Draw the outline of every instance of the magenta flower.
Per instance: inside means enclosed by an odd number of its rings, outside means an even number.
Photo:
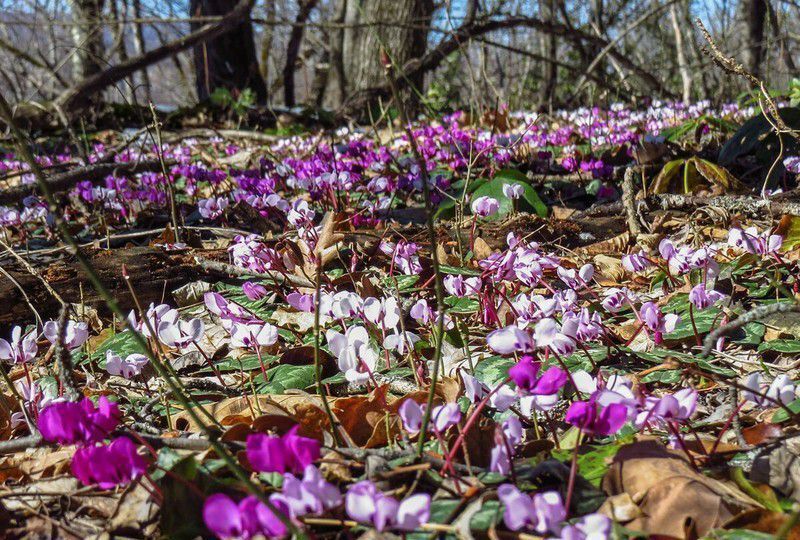
[[[577,427],[587,435],[610,435],[616,433],[627,421],[629,414],[629,410],[627,406],[621,403],[610,403],[601,407],[596,398],[592,397],[587,401],[576,401],[571,404],[565,416],[565,421]]]
[[[110,489],[116,486],[126,484],[144,473],[148,465],[147,459],[137,453],[136,445],[126,437],[119,437],[107,445],[82,447],[75,452],[71,464],[71,472],[85,485],[97,485],[102,489]]]
[[[533,361],[533,357],[529,355],[524,355],[519,362],[509,369],[509,375],[512,380],[523,393],[537,395],[548,395],[557,393],[566,383],[567,379],[567,375],[565,371],[558,367],[553,366],[540,375],[541,363]]]
[[[96,407],[90,398],[85,398],[80,402],[56,402],[43,409],[38,417],[38,427],[44,439],[50,442],[57,442],[62,444],[89,443],[97,442],[106,438],[118,425],[122,415],[117,404],[108,400],[105,396],[100,396]]]
[[[472,202],[471,207],[473,214],[484,218],[496,214],[499,210],[500,206],[497,200],[488,196],[482,196],[477,198]]]
[[[691,289],[689,296],[689,300],[697,309],[705,309],[713,305],[726,297],[726,295],[713,289],[707,290],[704,283],[700,283]]]
[[[294,292],[287,295],[286,299],[288,304],[299,311],[304,312],[314,312],[314,297],[309,294],[303,294],[298,292]]]
[[[246,451],[248,460],[253,469],[260,472],[277,472],[282,473],[290,471],[296,474],[302,473],[308,465],[319,459],[321,445],[317,440],[297,435],[300,426],[295,426],[281,436],[273,436],[257,433],[249,435],[246,441]]]
[[[391,528],[406,531],[412,531],[427,523],[430,513],[430,496],[426,494],[417,494],[407,498],[400,502],[393,498],[384,494],[369,479],[352,485],[348,490],[345,500],[345,506],[348,516],[355,521],[372,524],[379,532]]]
[[[12,330],[12,339],[10,343],[7,340],[0,338],[0,359],[5,360],[9,360],[13,363],[20,364],[28,362],[34,359],[38,351],[36,341],[37,337],[35,332],[30,332],[23,337],[21,326],[15,326]]]
[[[268,292],[266,288],[263,285],[248,281],[242,284],[242,288],[243,292],[248,299],[252,301],[256,301],[261,299],[267,296]]]
[[[222,494],[215,494],[208,497],[204,502],[203,513],[204,522],[210,531],[219,538],[226,540],[230,539],[245,540],[259,536],[270,538],[280,538],[287,534],[287,528],[269,508],[255,496],[248,496],[237,504],[226,495]],[[288,514],[288,509],[283,502],[277,499],[273,500],[274,495],[269,499],[278,511]]]

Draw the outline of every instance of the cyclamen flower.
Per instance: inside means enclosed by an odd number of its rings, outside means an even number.
[[[128,437],[119,437],[107,445],[91,446],[80,448],[74,454],[71,464],[71,472],[85,485],[97,485],[102,489],[110,489],[116,486],[127,484],[134,479],[145,473],[148,465],[148,460],[139,454],[135,445]]]
[[[202,199],[198,201],[198,209],[200,214],[203,218],[212,220],[217,218],[223,214],[225,209],[228,207],[229,203],[228,199],[223,197],[214,198]]]
[[[726,295],[713,289],[707,290],[704,283],[701,283],[692,288],[689,294],[689,300],[697,309],[705,309],[713,305],[726,297]]]
[[[304,294],[297,292],[287,294],[286,299],[288,304],[299,311],[304,312],[314,312],[314,297],[309,294]]]
[[[385,329],[394,329],[399,325],[400,319],[400,309],[396,299],[394,297],[390,297],[379,299],[371,297],[364,300],[362,310],[365,319],[374,324],[381,326]]]
[[[566,510],[559,494],[553,491],[542,493],[538,493],[532,496],[523,493],[512,484],[503,484],[498,489],[498,497],[505,507],[503,516],[505,525],[514,532],[523,529],[532,529],[538,533],[543,535],[549,532],[558,531],[561,523],[566,517]]]
[[[663,424],[672,421],[684,421],[689,419],[696,409],[698,396],[697,392],[690,388],[686,388],[678,391],[671,395],[665,395],[661,397],[648,396],[645,400],[641,410],[634,421],[635,425],[640,428],[647,424],[656,423]]]
[[[278,328],[268,323],[252,324],[248,324],[234,323],[231,328],[231,346],[235,348],[248,348],[267,347],[275,344],[279,340]]]
[[[347,380],[356,383],[363,383],[367,381],[377,365],[378,355],[377,348],[370,343],[368,331],[362,326],[351,326],[344,334],[331,330],[327,330],[326,334],[329,350],[336,356],[339,369],[343,371]]]
[[[588,435],[610,435],[616,433],[627,421],[629,414],[629,408],[621,403],[610,403],[604,406],[599,405],[597,398],[593,396],[587,401],[576,401],[571,404],[565,416],[565,421],[577,427],[584,433]]]
[[[124,359],[119,355],[110,350],[106,351],[106,370],[109,374],[123,377],[129,379],[140,374],[143,368],[148,362],[148,358],[144,355],[137,353],[128,354]]]
[[[7,340],[0,338],[0,359],[5,360],[9,360],[13,363],[18,364],[29,362],[35,358],[38,351],[38,347],[36,343],[37,336],[34,331],[27,333],[23,338],[21,326],[15,326],[12,330],[11,340],[10,344]]]
[[[320,472],[314,465],[306,465],[302,479],[299,479],[289,472],[284,474],[281,493],[274,496],[276,500],[280,500],[284,502],[294,518],[310,514],[319,514],[340,504],[342,500],[342,496],[336,486],[325,481]]]
[[[487,196],[482,196],[477,198],[472,202],[471,207],[473,214],[482,217],[488,217],[497,213],[500,208],[499,202],[494,198]]]
[[[520,361],[509,369],[509,376],[523,394],[544,395],[549,395],[557,393],[566,383],[567,379],[567,374],[563,369],[553,366],[540,375],[541,363],[533,361],[533,357],[529,355],[524,355]]]
[[[275,436],[256,433],[248,435],[246,442],[246,452],[248,461],[254,470],[261,472],[274,472],[283,473],[288,471],[296,473],[303,473],[306,467],[320,458],[320,443],[316,440],[298,435],[299,426],[295,426],[281,436]]]
[[[500,354],[509,354],[515,352],[530,352],[534,350],[534,341],[531,334],[515,325],[492,331],[486,338],[488,346],[494,351]]]
[[[345,503],[346,512],[350,518],[361,523],[368,523],[372,525],[380,532],[389,529],[396,529],[404,531],[413,531],[429,521],[430,513],[430,496],[426,494],[417,494],[400,501],[383,493],[368,479],[351,485],[346,494]]]
[[[744,385],[748,390],[743,391],[743,398],[761,407],[776,406],[778,402],[787,405],[794,401],[796,396],[796,392],[795,383],[785,374],[778,375],[771,384],[764,383],[761,372],[753,372],[745,380]]]
[[[79,347],[85,343],[89,336],[88,326],[86,322],[76,322],[69,319],[66,323],[65,334],[63,345],[69,350],[73,350]],[[55,344],[58,340],[59,326],[57,321],[49,321],[44,324],[43,331],[44,335],[51,343]]]
[[[502,188],[503,194],[508,198],[514,200],[521,198],[524,193],[524,189],[523,185],[516,183],[505,183]]]
[[[770,235],[768,230],[759,235],[757,228],[751,227],[744,230],[736,228],[729,230],[728,245],[741,249],[753,254],[761,255],[765,255],[776,252],[782,246],[783,237],[779,235]]]
[[[242,284],[242,288],[243,292],[248,299],[252,301],[256,301],[261,299],[267,296],[268,292],[266,288],[263,285],[248,281]]]
[[[203,321],[197,318],[193,318],[187,321],[180,318],[177,310],[172,310],[164,315],[158,325],[157,330],[159,340],[166,345],[181,350],[198,341],[204,336],[205,328]]]
[[[564,355],[572,353],[576,347],[576,343],[578,323],[577,319],[573,318],[565,318],[560,326],[554,319],[549,318],[540,320],[534,328],[534,340],[538,348],[549,348],[560,355]]]
[[[491,451],[490,462],[490,471],[505,475],[510,473],[511,469],[511,458],[514,454],[514,447],[521,443],[523,431],[521,423],[517,417],[512,415],[502,423],[502,425],[495,430],[495,444]]]
[[[680,321],[680,317],[676,314],[663,314],[658,306],[652,302],[647,302],[641,306],[639,314],[643,323],[654,333],[654,340],[656,344],[661,343],[663,334],[672,332]]]
[[[617,313],[625,306],[636,300],[636,296],[632,292],[625,288],[610,288],[605,291],[605,297],[600,304],[610,313]]]
[[[557,275],[564,283],[570,287],[577,288],[584,286],[591,280],[594,274],[594,266],[591,264],[585,264],[577,271],[574,269],[566,269],[560,266],[557,269]]]
[[[44,439],[50,442],[57,442],[61,444],[92,443],[105,439],[118,425],[122,415],[117,404],[108,400],[105,396],[100,396],[96,407],[90,398],[85,398],[79,402],[59,402],[53,403],[42,410],[39,415],[37,425]]]
[[[452,426],[457,424],[461,418],[461,412],[457,403],[448,403],[448,404],[437,406],[432,409],[430,419],[428,426],[428,431],[442,433]],[[412,435],[418,434],[421,429],[426,406],[417,404],[413,399],[406,399],[398,409],[398,413],[403,423],[404,428]]]
[[[643,250],[641,250],[637,253],[624,255],[622,258],[622,267],[631,273],[640,272],[652,265],[652,264],[647,258]]]
[[[214,494],[205,499],[203,510],[203,519],[209,530],[218,538],[225,540],[248,540],[255,537],[278,538],[285,536],[288,531],[286,527],[276,515],[262,502],[254,495],[246,497],[237,504],[225,494]],[[288,511],[286,504],[279,500],[273,500],[274,494],[269,500],[277,510],[287,515]]]
[[[481,279],[478,277],[465,278],[460,275],[448,275],[443,280],[443,284],[448,293],[457,297],[462,297],[479,293],[482,285]]]

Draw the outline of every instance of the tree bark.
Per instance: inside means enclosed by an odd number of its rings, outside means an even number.
[[[767,0],[744,0],[746,35],[746,44],[744,58],[744,64],[748,71],[757,77],[761,77],[762,72],[761,67],[763,56],[763,50],[764,30],[767,11]]]
[[[103,37],[103,29],[100,23],[104,5],[104,0],[69,0],[75,24],[71,30],[73,40],[76,51],[73,57],[74,76],[75,80],[82,80],[102,70],[105,59]]]
[[[292,107],[296,104],[295,87],[295,81],[294,76],[304,32],[304,25],[319,0],[300,0],[298,13],[295,20],[296,24],[291,30],[287,46],[286,60],[283,72],[284,94],[284,102],[287,107]]]
[[[235,96],[248,87],[254,93],[258,103],[263,104],[267,98],[267,89],[260,72],[254,44],[252,24],[248,14],[234,27],[222,34],[201,43],[194,47],[194,58],[198,99],[207,100],[216,88],[226,88]],[[195,17],[214,16],[224,16],[233,11],[238,4],[236,0],[190,0],[190,15]],[[192,32],[201,27],[204,23],[196,22],[191,25]]]
[[[678,9],[676,4],[670,5],[670,17],[675,39],[676,55],[678,67],[682,82],[682,99],[684,103],[688,103],[691,98],[692,79],[691,72],[688,66],[685,52],[683,36],[678,17]]]
[[[344,64],[345,89],[347,95],[387,83],[385,70],[381,57],[381,51],[385,52],[396,67],[401,70],[408,61],[422,57],[426,53],[428,31],[434,6],[432,0],[349,0],[345,14],[345,24],[360,26],[344,29],[342,49]],[[424,73],[420,72],[412,75],[407,82],[414,88],[421,89],[423,81]]]
[[[143,25],[137,23],[134,27],[134,47],[137,55],[140,56],[145,53],[145,43]],[[141,79],[145,100],[148,102],[152,102],[151,85],[147,66],[141,70]],[[137,20],[142,18],[141,4],[141,0],[132,0],[132,5],[134,16]]]
[[[540,107],[550,112],[553,110],[555,93],[557,82],[558,66],[552,62],[544,62],[542,65],[542,81],[539,90],[539,101]],[[540,36],[541,53],[544,58],[556,58],[557,41],[555,33],[541,33]],[[541,17],[543,21],[550,23],[554,23],[555,13],[555,6],[556,0],[541,0],[539,4]]]

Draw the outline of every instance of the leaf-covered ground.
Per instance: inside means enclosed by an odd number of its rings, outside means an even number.
[[[1,164],[6,183],[1,205],[0,356],[3,360],[0,522],[4,537],[334,537],[385,536],[597,539],[641,536],[741,538],[797,537],[800,478],[796,384],[800,346],[798,295],[800,224],[793,194],[800,163],[791,140],[778,147],[755,109],[658,104],[645,111],[582,109],[548,116],[498,111],[474,119],[461,112],[412,126],[413,146],[402,125],[269,138],[240,132],[189,138],[176,132],[96,133],[83,148],[36,145],[37,171],[9,146]],[[55,191],[51,207],[36,186],[44,181]]]

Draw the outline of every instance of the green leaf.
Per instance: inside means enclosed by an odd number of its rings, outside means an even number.
[[[472,269],[468,268],[464,268],[447,265],[440,265],[440,272],[444,274],[458,275],[475,276],[480,276],[482,272]]]
[[[601,482],[607,471],[614,457],[621,447],[629,442],[628,438],[620,438],[609,444],[599,445],[590,445],[588,451],[582,451],[587,447],[581,446],[582,450],[577,459],[578,470],[580,474],[594,486],[599,487]],[[552,456],[561,461],[568,462],[572,457],[572,450],[554,450]]]
[[[143,350],[137,343],[134,337],[134,334],[129,331],[123,331],[112,336],[105,341],[92,353],[91,358],[95,361],[101,362],[101,365],[104,365],[106,352],[110,350],[124,358],[129,355],[136,353],[145,355],[147,351]]]
[[[781,423],[789,420],[788,412],[781,408],[773,414],[772,421],[774,423]],[[795,414],[800,414],[800,399],[796,399],[787,406],[790,411]]]
[[[290,389],[304,389],[312,385],[315,379],[314,366],[312,365],[297,366],[291,365],[280,365],[267,370],[268,383],[263,385],[263,376],[255,378],[261,383],[258,389],[259,393],[268,394],[281,394]]]
[[[449,312],[457,314],[470,314],[478,311],[480,304],[477,299],[468,297],[461,297],[449,296],[444,299],[445,303],[450,307]]]
[[[761,343],[758,348],[758,352],[771,351],[782,353],[800,353],[800,340],[780,339]]]
[[[505,358],[498,356],[490,356],[480,361],[475,367],[474,376],[491,388],[492,388],[505,379],[508,375],[508,371],[515,362],[513,358]]]

